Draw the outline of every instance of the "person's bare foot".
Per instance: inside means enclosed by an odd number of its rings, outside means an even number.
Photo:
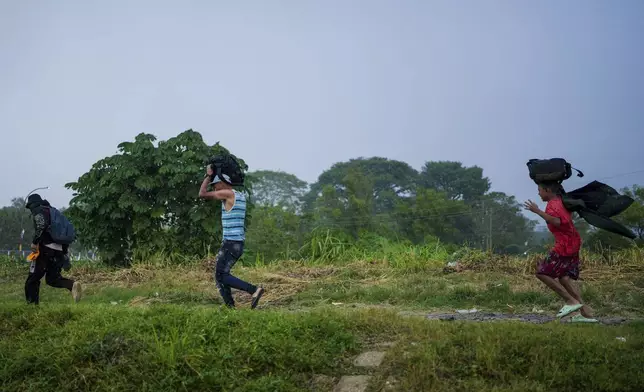
[[[587,318],[593,318],[593,310],[588,305],[584,305],[581,309],[580,311],[581,315]]]

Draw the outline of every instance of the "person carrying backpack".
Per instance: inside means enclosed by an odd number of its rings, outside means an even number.
[[[34,224],[34,235],[31,246],[32,251],[37,252],[37,257],[31,264],[29,274],[25,283],[25,296],[28,303],[37,305],[39,301],[40,283],[44,275],[46,283],[50,286],[69,290],[75,302],[80,301],[82,294],[81,283],[62,277],[61,271],[66,262],[68,247],[75,238],[74,229],[66,218],[46,200],[42,199],[39,194],[33,194],[28,197],[26,206],[31,212]]]
[[[251,309],[255,308],[264,293],[264,289],[244,281],[230,274],[231,269],[243,253],[245,238],[245,231],[246,199],[244,194],[234,189],[231,183],[231,176],[222,173],[220,168],[216,174],[209,164],[199,192],[199,198],[221,200],[223,236],[222,244],[216,258],[215,279],[217,286],[226,306],[234,309],[235,303],[231,292],[231,288],[244,291],[252,295],[251,304]],[[206,191],[209,184],[214,186],[214,191]]]
[[[557,315],[563,317],[579,310],[581,314],[572,317],[572,322],[599,322],[592,318],[592,310],[584,304],[579,291],[572,281],[579,279],[580,267],[579,251],[582,243],[581,237],[573,224],[572,213],[576,213],[590,225],[631,239],[636,238],[635,234],[627,227],[611,219],[627,209],[634,201],[631,197],[619,194],[615,189],[598,181],[594,181],[581,188],[566,193],[561,184],[572,176],[572,171],[576,170],[580,179],[584,174],[562,158],[551,158],[549,159],[530,159],[527,163],[530,178],[538,185],[539,196],[547,205],[544,212],[531,199],[524,203],[524,207],[542,218],[555,239],[555,244],[544,260],[537,265],[536,277],[563,299],[565,303]]]
[[[540,197],[547,205],[544,212],[539,208],[537,204],[530,200],[524,203],[525,208],[541,217],[546,223],[549,230],[555,238],[555,244],[548,254],[537,266],[536,277],[563,299],[565,303],[556,316],[561,318],[580,310],[581,315],[572,316],[572,322],[584,322],[595,323],[599,321],[592,318],[592,310],[583,303],[579,289],[574,285],[573,281],[578,280],[580,272],[580,261],[579,254],[582,242],[579,234],[574,225],[571,212],[566,209],[562,200],[564,190],[559,182],[549,182],[538,184],[538,193]]]

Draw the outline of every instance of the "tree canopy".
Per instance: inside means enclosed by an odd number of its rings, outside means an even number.
[[[252,185],[253,191],[253,201],[257,206],[268,207],[274,207],[278,206],[291,211],[299,211],[302,201],[302,199],[306,192],[308,184],[294,175],[281,171],[260,170],[249,173],[247,177]]]
[[[504,253],[518,253],[550,239],[547,233],[535,232],[535,222],[523,214],[521,205],[513,196],[500,192],[491,192],[491,183],[480,167],[449,161],[427,161],[419,172],[405,162],[378,157],[352,159],[333,164],[311,185],[291,174],[282,171],[260,170],[248,172],[245,190],[249,192],[246,244],[246,257],[261,259],[290,258],[303,251],[318,252],[326,245],[313,241],[319,233],[333,233],[335,241],[346,243],[379,239],[417,244],[440,242],[457,245],[466,245]],[[144,258],[157,253],[169,255],[206,255],[215,251],[221,242],[220,203],[198,199],[198,193],[206,164],[213,155],[231,152],[217,143],[209,146],[196,131],[188,130],[170,139],[158,141],[154,135],[144,133],[118,145],[118,153],[100,160],[76,181],[66,185],[74,194],[67,212],[79,234],[79,246],[98,250],[103,260],[117,264],[127,264],[133,257]],[[10,206],[0,209],[0,246],[12,249],[17,247],[23,226],[27,243],[33,231],[31,219],[22,199],[16,198]],[[633,186],[622,191],[636,200],[629,209],[615,218],[635,231],[641,240],[644,235],[644,188]],[[594,229],[578,219],[577,224],[585,242],[593,246],[626,247],[633,243]]]
[[[211,156],[221,153],[230,153],[222,145],[206,145],[199,133],[189,130],[155,145],[156,136],[140,133],[133,142],[123,142],[118,147],[119,153],[99,161],[76,181],[65,185],[76,192],[70,203],[69,213],[84,243],[100,250],[102,257],[115,263],[128,262],[136,251],[143,255],[157,252],[200,253],[217,246],[221,235],[221,227],[219,223],[220,208],[213,208],[213,203],[198,199],[198,193],[208,160]],[[240,164],[246,165],[240,158]]]
[[[479,166],[468,167],[464,167],[462,163],[449,161],[439,161],[435,162],[427,162],[422,169],[419,178],[420,185],[426,188],[433,189],[444,192],[450,199],[467,201],[469,202],[479,199],[489,191],[491,183],[488,178],[483,176],[483,171]]]

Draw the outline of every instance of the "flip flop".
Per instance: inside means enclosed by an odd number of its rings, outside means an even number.
[[[560,318],[565,316],[582,308],[584,304],[578,304],[574,305],[564,305],[556,316]]]
[[[264,288],[261,287],[257,289],[258,290],[254,293],[257,295],[253,295],[251,303],[251,309],[255,309],[260,299],[264,293],[265,292]]]
[[[591,318],[587,318],[581,315],[576,315],[572,317],[571,318],[571,322],[574,323],[597,323],[600,322],[596,319]]]

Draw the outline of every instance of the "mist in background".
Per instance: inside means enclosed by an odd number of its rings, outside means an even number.
[[[52,187],[40,193],[55,205],[66,206],[72,194],[63,185],[78,178],[98,160],[116,152],[116,145],[146,131],[164,140],[192,127],[210,143],[218,141],[246,160],[251,169],[285,170],[311,183],[333,163],[359,157],[381,156],[406,161],[418,170],[427,160],[451,160],[481,166],[496,190],[516,195],[519,200],[537,197],[525,164],[528,159],[563,156],[586,173],[585,179],[566,181],[567,189],[601,177],[616,188],[644,181],[642,157],[644,112],[644,52],[641,41],[644,34],[644,1],[546,1],[534,3],[503,1],[476,2],[420,1],[275,1],[269,2],[171,1],[101,2],[95,1],[31,2],[4,2],[0,6],[0,124],[2,152],[0,156],[0,206],[38,186]]]

